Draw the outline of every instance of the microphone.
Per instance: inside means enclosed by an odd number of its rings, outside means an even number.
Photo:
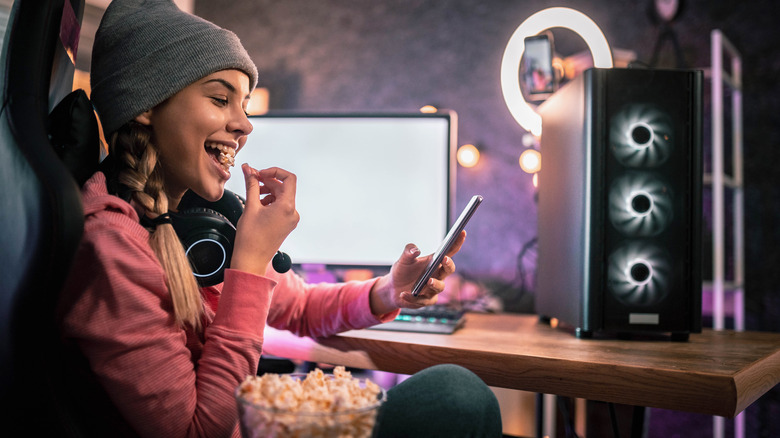
[[[282,274],[286,272],[291,268],[292,264],[291,259],[289,255],[281,251],[277,251],[275,255],[272,260],[272,266],[276,272]]]

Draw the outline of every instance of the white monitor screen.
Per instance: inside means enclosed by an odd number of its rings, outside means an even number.
[[[254,128],[245,145],[236,158],[236,166],[226,188],[243,196],[246,192],[240,164],[246,162],[258,169],[277,166],[297,174],[296,206],[301,218],[297,228],[288,236],[281,249],[290,255],[294,264],[321,264],[331,266],[385,267],[397,260],[407,243],[416,243],[424,255],[436,251],[449,226],[450,202],[453,198],[455,126],[455,113],[415,114],[385,115],[318,115],[282,114],[249,117]]]

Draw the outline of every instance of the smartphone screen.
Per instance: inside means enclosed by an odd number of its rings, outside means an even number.
[[[434,254],[426,269],[418,279],[412,291],[412,296],[417,296],[426,284],[441,263],[444,257],[449,251],[460,234],[484,198],[479,195],[474,195],[471,199],[458,218],[448,232],[440,246]]]
[[[521,78],[526,92],[532,95],[548,94],[553,92],[555,83],[552,62],[552,44],[549,36],[545,34],[525,38],[524,43],[524,47],[523,60],[521,70]]]

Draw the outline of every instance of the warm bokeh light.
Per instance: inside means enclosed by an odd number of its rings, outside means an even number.
[[[521,168],[526,172],[532,174],[539,172],[541,165],[541,156],[540,152],[534,149],[527,149],[520,155],[519,162]]]
[[[515,31],[508,42],[503,56],[500,73],[500,82],[506,104],[510,112],[515,119],[523,128],[537,136],[542,132],[541,118],[524,98],[520,87],[519,68],[524,50],[525,38],[536,35],[545,30],[555,27],[565,28],[573,31],[582,37],[588,46],[592,55],[594,68],[612,68],[612,57],[610,48],[605,37],[597,25],[590,18],[578,11],[569,8],[553,7],[538,12],[527,18]]]
[[[91,93],[90,82],[90,77],[89,73],[79,69],[75,69],[74,73],[73,84],[72,90],[83,89],[89,98]]]
[[[564,62],[561,58],[557,57],[554,57],[552,61],[552,65],[555,72],[555,75],[559,78],[564,78],[565,76],[565,69]]]
[[[422,113],[436,113],[438,110],[435,106],[431,105],[426,105],[422,107],[421,106],[420,111]]]
[[[354,281],[365,281],[370,279],[375,276],[372,270],[368,269],[349,269],[344,272],[344,278],[343,278],[345,282]]]
[[[269,102],[269,93],[267,88],[255,88],[251,93],[249,102],[247,108],[247,113],[250,115],[260,115],[264,114],[268,112]]]
[[[480,157],[480,153],[478,149],[472,144],[465,144],[460,147],[457,152],[457,157],[458,163],[462,166],[467,168],[474,167],[478,162]]]
[[[529,133],[525,133],[522,137],[522,144],[525,148],[529,148],[533,147],[539,143],[539,139],[535,136],[534,135]]]

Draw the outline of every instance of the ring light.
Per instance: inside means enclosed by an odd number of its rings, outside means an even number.
[[[612,68],[611,50],[605,37],[598,26],[588,17],[580,12],[569,8],[555,7],[540,11],[527,18],[515,31],[507,44],[503,57],[501,67],[501,87],[505,101],[510,112],[519,124],[534,135],[539,136],[542,130],[541,118],[524,98],[520,87],[519,74],[519,69],[524,49],[524,42],[526,37],[533,36],[552,27],[562,27],[573,31],[583,38],[587,45],[593,58],[595,67],[604,68]]]

